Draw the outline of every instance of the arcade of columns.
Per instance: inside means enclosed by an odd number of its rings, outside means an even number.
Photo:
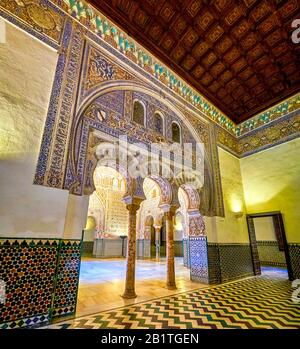
[[[176,187],[172,188],[169,184],[168,188],[170,192],[168,198],[169,202],[164,201],[161,197],[159,208],[163,210],[163,214],[155,223],[154,221],[156,253],[156,259],[159,260],[160,256],[160,233],[162,225],[162,220],[164,219],[166,223],[166,238],[167,242],[166,251],[167,270],[166,285],[168,289],[172,290],[176,289],[175,272],[175,263],[174,259],[175,255],[174,250],[174,220],[176,211],[179,207],[179,203],[177,199],[175,199],[176,195]],[[128,210],[128,220],[127,255],[125,289],[122,298],[133,298],[137,297],[135,290],[135,276],[136,254],[137,219],[137,212],[140,208],[141,204],[145,199],[145,197],[129,194],[128,193],[124,195],[123,201],[126,205],[126,209]],[[156,184],[160,187],[158,183]]]
[[[126,207],[129,213],[128,222],[128,232],[127,255],[125,290],[122,296],[124,298],[133,298],[137,297],[135,290],[135,275],[136,253],[136,238],[137,230],[136,232],[137,220],[137,211],[139,210],[142,199],[129,197],[124,197],[124,202],[126,203]],[[166,254],[167,264],[167,277],[166,284],[168,289],[172,290],[176,289],[174,253],[174,230],[173,226],[175,213],[178,208],[178,205],[165,205],[162,207],[164,211],[164,217],[166,221],[166,226],[167,248]],[[161,226],[155,225],[156,254],[156,258],[159,259],[160,253],[160,234]]]

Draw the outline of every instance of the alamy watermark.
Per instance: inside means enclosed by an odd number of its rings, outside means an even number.
[[[134,179],[157,176],[175,183],[179,186],[182,184],[187,184],[191,186],[195,189],[200,189],[204,183],[204,143],[182,143],[184,144],[172,143],[172,144],[163,142],[159,143],[153,143],[149,146],[143,143],[129,143],[126,135],[119,137],[118,141],[114,143],[106,142],[96,149],[96,156],[98,160],[98,166],[108,166],[120,172],[124,171],[127,176]]]
[[[5,304],[6,296],[6,285],[5,281],[0,279],[0,304]]]
[[[296,28],[292,33],[291,38],[293,43],[295,44],[299,44],[300,42],[300,19],[295,19],[294,21],[293,19],[291,26],[293,27],[291,28]]]

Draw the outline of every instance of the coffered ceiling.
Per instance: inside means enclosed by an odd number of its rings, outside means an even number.
[[[300,91],[300,44],[294,44],[291,39],[292,28],[291,23],[295,18],[300,18],[300,0],[217,0],[213,1],[205,0],[89,0],[93,5],[118,25],[126,32],[175,71],[235,122],[239,123],[283,100],[293,94]]]

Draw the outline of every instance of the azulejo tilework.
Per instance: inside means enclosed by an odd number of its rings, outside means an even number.
[[[60,244],[59,257],[58,261],[57,274],[57,279],[55,289],[55,293],[52,312],[52,318],[69,315],[74,313],[76,308],[77,296],[77,290],[78,286],[80,265],[81,245],[81,241],[74,241],[62,240]]]
[[[49,322],[52,318],[75,313],[80,261],[81,240],[39,239],[28,239],[0,238],[0,258],[1,262],[0,277],[5,283],[6,298],[4,304],[0,304],[0,328],[21,328]]]
[[[55,279],[55,274],[57,255],[58,241],[42,240],[37,241],[31,240],[15,240],[1,240],[0,250],[1,262],[0,279],[6,283],[6,303],[0,305],[0,323],[3,323],[2,328],[9,327],[22,327],[43,322],[49,320],[49,310],[52,299],[52,290]]]
[[[278,273],[273,276],[259,276],[208,288],[202,289],[135,305],[116,309],[58,324],[49,326],[49,328],[66,329],[102,329],[106,328],[113,329],[188,329],[192,328],[207,329],[300,329],[300,319],[299,315],[300,305],[293,303],[291,297],[293,289],[285,274]]]
[[[277,266],[286,267],[286,262],[285,255],[284,251],[279,250],[279,246],[277,241],[257,241],[257,246],[261,265],[270,265]]]
[[[298,243],[291,243],[287,245],[289,246],[288,247],[291,261],[293,276],[295,279],[300,278],[300,255],[300,244]]]
[[[253,275],[253,268],[251,252],[250,245],[241,243],[233,243],[229,244],[218,244],[220,262],[221,276],[221,282],[225,282],[231,280]]]
[[[209,268],[207,256],[207,240],[206,236],[189,236],[189,253],[191,273],[191,280],[193,281],[200,282],[209,283]]]

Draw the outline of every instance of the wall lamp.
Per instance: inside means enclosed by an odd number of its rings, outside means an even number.
[[[242,211],[237,211],[239,212],[233,212],[233,216],[234,215],[236,219],[242,218],[244,214]]]

